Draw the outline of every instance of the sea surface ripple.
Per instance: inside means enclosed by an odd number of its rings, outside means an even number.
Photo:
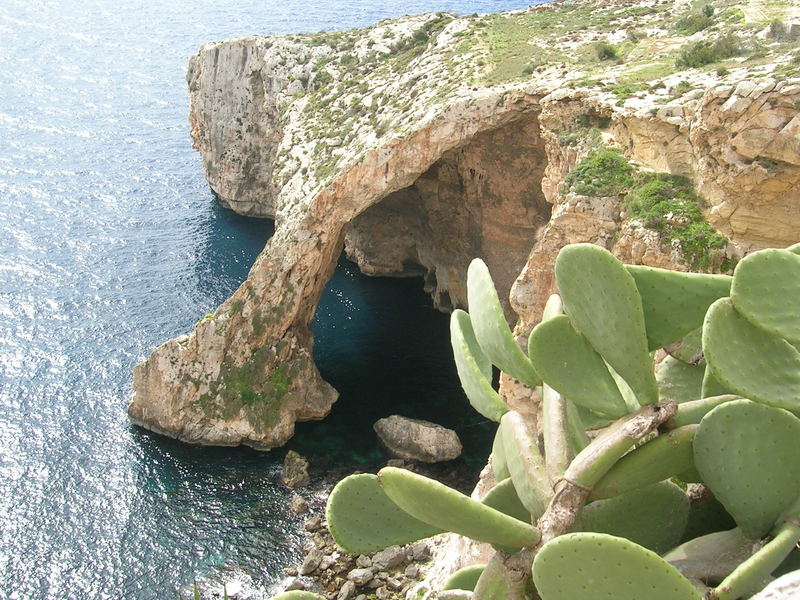
[[[248,578],[266,594],[280,582],[282,568],[298,556],[297,520],[287,512],[287,491],[277,483],[281,452],[189,447],[129,426],[125,411],[131,387],[131,368],[163,340],[184,333],[234,291],[271,232],[270,221],[246,219],[219,208],[210,194],[188,137],[185,71],[188,58],[202,43],[234,36],[344,29],[407,13],[443,10],[471,13],[525,7],[529,2],[490,0],[328,0],[268,2],[249,0],[3,0],[0,4],[0,408],[0,599],[174,598],[197,578]],[[373,459],[377,451],[371,430],[354,434],[407,398],[407,413],[437,417],[455,426],[472,426],[453,414],[453,403],[463,402],[447,354],[447,318],[433,311],[418,282],[367,279],[344,260],[323,300],[315,327],[318,360],[325,376],[343,391],[339,411],[330,421],[301,428],[293,445],[303,451],[338,463]]]

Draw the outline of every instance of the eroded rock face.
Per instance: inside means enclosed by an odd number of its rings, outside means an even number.
[[[466,307],[466,274],[469,263],[476,256],[483,257],[491,271],[502,298],[506,298],[512,284],[526,260],[531,244],[550,217],[550,205],[544,200],[540,184],[546,158],[535,113],[526,118],[475,136],[468,144],[447,152],[410,186],[394,193],[362,213],[348,225],[345,247],[349,257],[357,262],[363,272],[376,275],[425,274],[427,291],[432,295],[436,307],[448,312],[456,307]]]
[[[477,47],[458,57],[452,51],[465,36],[478,35],[488,22],[437,13],[384,22],[362,31],[279,38],[243,38],[204,46],[190,64],[191,128],[211,187],[224,204],[243,214],[276,217],[276,232],[235,294],[188,335],[162,344],[134,373],[134,391],[129,410],[132,422],[188,442],[224,445],[246,444],[263,450],[282,444],[292,435],[295,421],[324,417],[337,393],[322,380],[312,360],[311,324],[320,296],[344,247],[366,272],[385,275],[425,274],[427,287],[442,310],[465,304],[465,267],[476,254],[486,260],[502,295],[521,319],[517,332],[526,333],[536,322],[547,296],[553,291],[552,266],[559,248],[580,240],[604,245],[628,262],[681,268],[680,257],[626,217],[618,199],[579,197],[565,192],[564,179],[584,151],[574,138],[589,127],[597,128],[604,144],[617,146],[643,167],[691,176],[709,203],[709,218],[740,251],[768,245],[786,245],[800,238],[799,81],[750,76],[735,85],[715,81],[713,73],[685,72],[666,77],[661,88],[623,100],[602,88],[569,88],[564,83],[579,76],[558,64],[542,67],[536,74],[497,85],[472,83],[488,76]],[[697,89],[682,95],[668,91],[684,79]],[[612,13],[630,0],[597,6]],[[562,10],[557,4],[529,11]],[[611,78],[623,67],[609,66]]]

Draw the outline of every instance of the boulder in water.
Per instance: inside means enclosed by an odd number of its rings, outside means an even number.
[[[461,455],[462,445],[457,435],[454,431],[427,421],[408,418],[397,415],[393,415],[375,422],[374,428],[381,442],[391,455],[404,459],[432,463],[452,460]]]

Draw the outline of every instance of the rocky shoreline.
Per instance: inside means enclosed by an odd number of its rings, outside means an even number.
[[[429,589],[428,578],[436,558],[454,535],[445,534],[403,546],[395,546],[367,555],[350,555],[338,547],[331,536],[325,518],[325,508],[328,496],[338,479],[351,471],[325,476],[322,480],[312,477],[313,483],[309,484],[309,476],[297,475],[309,466],[304,458],[290,451],[284,463],[282,481],[295,490],[291,500],[292,513],[304,517],[302,528],[305,536],[302,561],[284,569],[283,591],[304,590],[320,593],[330,600],[403,600],[415,598]],[[458,461],[452,461],[433,464],[390,458],[385,465],[398,466],[436,478],[469,495],[478,481],[479,475]],[[385,464],[372,465],[369,471],[376,471]]]

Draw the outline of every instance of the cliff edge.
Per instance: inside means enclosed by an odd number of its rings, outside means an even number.
[[[291,437],[296,420],[323,418],[336,398],[336,391],[322,380],[313,361],[310,327],[319,298],[343,249],[367,274],[422,275],[436,305],[443,310],[465,305],[465,270],[473,256],[483,257],[524,334],[552,289],[552,262],[561,245],[585,241],[602,244],[628,262],[685,269],[699,266],[682,244],[633,214],[622,192],[607,195],[575,184],[575,166],[605,147],[618,148],[636,173],[659,172],[688,178],[705,221],[725,238],[700,267],[720,269],[751,249],[797,242],[800,230],[800,29],[797,8],[725,0],[711,4],[668,0],[557,2],[520,11],[462,18],[442,13],[391,20],[363,30],[280,37],[249,37],[204,45],[188,66],[191,132],[210,186],[223,204],[242,214],[276,218],[276,232],[235,294],[187,335],[167,342],[136,368],[129,416],[135,424],[192,443],[272,448]]]

